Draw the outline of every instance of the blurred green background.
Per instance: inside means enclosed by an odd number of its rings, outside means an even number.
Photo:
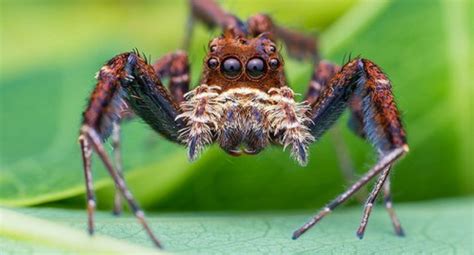
[[[116,54],[136,48],[155,58],[181,47],[188,10],[186,1],[4,1],[1,5],[0,147],[0,206],[35,206],[40,205],[82,208],[84,204],[82,167],[77,137],[82,111],[95,82],[93,76],[105,62]],[[473,174],[472,98],[474,94],[469,74],[473,73],[472,35],[473,31],[472,2],[450,1],[367,1],[361,8],[359,2],[351,0],[325,1],[232,1],[222,3],[225,8],[243,18],[258,12],[270,13],[278,23],[320,37],[323,56],[340,64],[346,54],[360,55],[376,62],[390,76],[407,131],[411,151],[395,168],[393,175],[393,194],[395,202],[434,199],[443,197],[470,196],[474,195]],[[196,163],[187,163],[185,149],[170,143],[157,136],[140,121],[133,121],[123,127],[123,155],[127,179],[139,202],[149,210],[257,210],[318,208],[339,193],[347,186],[339,169],[332,139],[328,135],[312,146],[309,166],[302,168],[279,148],[271,148],[256,156],[230,157],[213,145]],[[345,116],[338,124],[359,174],[365,172],[375,160],[373,148],[347,131]],[[190,52],[193,80],[196,85],[207,43],[219,31],[209,31],[199,24],[195,31]],[[110,208],[112,200],[112,184],[98,158],[94,158],[94,175],[99,208]],[[311,74],[311,64],[287,59],[286,68],[291,85],[300,93],[304,93]]]

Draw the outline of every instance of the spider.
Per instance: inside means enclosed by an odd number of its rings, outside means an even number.
[[[351,128],[356,134],[370,142],[378,152],[378,162],[364,175],[344,192],[328,204],[292,235],[295,240],[378,175],[374,186],[367,199],[357,234],[359,238],[363,237],[373,205],[379,193],[383,188],[385,205],[390,215],[396,234],[405,235],[392,206],[389,183],[389,174],[394,163],[408,151],[407,140],[393,96],[390,81],[378,66],[368,59],[358,58],[351,59],[342,66],[320,60],[315,39],[278,25],[266,14],[257,14],[244,22],[224,10],[212,0],[190,0],[191,13],[184,45],[189,45],[194,21],[200,21],[211,27],[220,27],[224,33],[209,42],[199,85],[189,91],[190,76],[187,56],[184,51],[178,51],[164,56],[152,65],[137,50],[116,55],[101,68],[96,77],[98,81],[84,112],[79,138],[84,168],[87,201],[89,234],[93,234],[94,228],[93,214],[96,206],[93,189],[91,158],[93,152],[98,154],[113,180],[117,189],[114,211],[119,214],[123,197],[156,246],[162,247],[148,225],[143,212],[127,187],[122,174],[120,152],[120,122],[135,116],[141,118],[155,131],[170,141],[186,146],[189,160],[196,160],[206,146],[216,143],[226,152],[235,156],[242,154],[257,154],[271,144],[290,148],[292,157],[303,166],[308,163],[308,146],[319,139],[336,121],[347,107],[351,112]],[[291,57],[311,59],[316,64],[304,101],[296,103],[294,91],[288,86],[284,71],[284,62],[275,41],[282,41]],[[106,152],[102,143],[111,136],[115,161]],[[169,78],[169,85],[166,89],[160,80]]]

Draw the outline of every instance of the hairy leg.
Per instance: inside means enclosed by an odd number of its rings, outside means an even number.
[[[222,9],[214,0],[189,0],[190,8],[190,14],[189,14],[184,42],[184,49],[189,49],[190,44],[194,25],[195,21],[199,21],[211,28],[217,27],[223,29],[234,28],[236,33],[243,35],[246,35],[247,33],[245,26],[242,21],[238,19],[238,18]]]
[[[112,134],[116,160],[120,163],[120,157],[118,137],[119,132],[118,123],[129,114],[125,114],[129,108],[158,132],[170,140],[178,142],[178,131],[184,124],[180,121],[175,120],[180,111],[177,105],[161,83],[153,68],[136,52],[131,52],[118,55],[109,61],[100,71],[97,76],[98,82],[90,98],[89,103],[83,115],[83,121],[79,138],[83,159],[87,196],[89,233],[93,234],[93,213],[95,206],[92,181],[91,158],[92,151],[98,154],[115,183],[116,187],[127,202],[130,208],[155,244],[159,247],[160,243],[151,231],[145,219],[144,214],[128,189],[121,173],[117,168],[121,168],[121,164],[114,165],[104,148],[102,143]]]
[[[168,88],[172,97],[177,104],[181,103],[184,99],[184,94],[188,92],[190,79],[189,66],[187,55],[184,51],[178,51],[164,55],[153,64],[153,68],[160,79],[169,79]],[[111,142],[114,155],[114,163],[118,173],[122,175],[123,170],[123,166],[120,147],[120,136],[121,124],[133,118],[133,113],[129,110],[127,105],[123,104],[119,120],[114,122],[112,126]],[[116,186],[113,213],[115,215],[120,215],[122,208],[121,197],[120,192]]]
[[[312,105],[313,110],[311,118],[313,122],[311,129],[312,135],[318,140],[335,122],[341,115],[353,95],[359,96],[362,100],[364,131],[368,139],[381,155],[375,166],[346,191],[331,202],[302,227],[294,233],[293,238],[297,238],[328,214],[376,176],[380,176],[366,203],[363,219],[357,235],[362,236],[369,217],[371,207],[386,179],[393,164],[408,151],[405,132],[402,126],[397,108],[391,90],[390,82],[384,73],[371,61],[364,59],[355,59],[344,65],[340,71],[330,80],[328,85],[322,90],[321,95]]]
[[[349,105],[351,113],[348,125],[351,130],[361,138],[366,139],[367,137],[364,127],[363,99],[363,98],[358,95],[354,95],[349,101]],[[404,236],[404,233],[400,223],[396,215],[391,198],[390,185],[390,175],[389,173],[386,179],[383,190],[384,192],[384,204],[387,211],[394,227],[395,233],[400,236]],[[359,192],[360,195],[366,195]]]
[[[169,83],[168,88],[170,92],[173,99],[179,104],[184,100],[184,95],[189,91],[190,77],[190,68],[187,54],[183,51],[176,51],[176,52],[167,54],[154,63],[153,67],[158,75],[159,75],[160,79],[169,78]]]
[[[321,95],[322,91],[326,88],[330,79],[340,70],[339,66],[328,61],[322,60],[316,65],[309,83],[308,90],[306,94],[305,99],[310,105],[315,103]],[[353,183],[356,179],[356,172],[351,158],[349,152],[349,150],[342,136],[342,133],[338,126],[334,126],[329,132],[332,142],[334,146],[339,165],[347,184]],[[355,196],[359,202],[363,202],[366,196],[366,192],[361,192],[365,190],[360,191]]]

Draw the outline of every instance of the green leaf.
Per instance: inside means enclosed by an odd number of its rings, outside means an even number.
[[[375,207],[363,240],[359,240],[354,234],[361,216],[361,208],[338,209],[299,239],[294,241],[290,238],[292,232],[311,216],[312,212],[218,213],[192,213],[154,214],[149,216],[152,227],[165,245],[165,251],[173,253],[208,254],[348,254],[360,253],[365,254],[377,253],[392,254],[468,254],[474,251],[472,240],[474,234],[472,210],[473,198],[401,204],[394,205],[406,232],[406,237],[398,237],[393,232],[389,218],[383,207]],[[25,231],[18,235],[12,235],[0,230],[0,249],[7,254],[19,254],[28,249],[39,251],[39,247],[45,246],[51,242],[71,245],[78,250],[68,250],[73,252],[82,249],[93,250],[106,246],[124,252],[136,249],[135,253],[141,253],[145,247],[152,247],[151,242],[133,217],[127,216],[117,218],[108,213],[99,213],[96,221],[98,235],[111,235],[116,240],[95,237],[91,239],[85,237],[85,212],[72,210],[39,208],[16,210],[30,216],[22,216],[9,212],[7,214],[29,220],[23,225]],[[33,216],[48,220],[54,220],[55,224],[41,221],[42,226],[35,223],[40,220],[29,218]],[[138,244],[131,247],[123,241]],[[29,237],[35,237],[36,244],[27,243],[34,240]],[[46,233],[39,238],[35,233]],[[59,238],[59,229],[64,230]],[[76,232],[83,231],[83,236]],[[3,215],[8,211],[2,210]]]
[[[0,249],[2,253],[11,254],[17,254],[24,253],[29,250],[38,253],[62,253],[67,254],[71,253],[78,254],[104,253],[119,254],[128,254],[132,253],[149,254],[162,254],[156,250],[144,248],[143,246],[129,244],[129,243],[101,235],[97,235],[92,238],[84,231],[77,230],[59,224],[0,208]],[[43,213],[49,217],[70,218],[73,212],[63,211],[54,212],[45,210]]]

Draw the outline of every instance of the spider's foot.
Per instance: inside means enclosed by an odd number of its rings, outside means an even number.
[[[400,226],[396,227],[395,226],[395,231],[396,235],[400,237],[404,237],[405,235],[405,233],[402,227]]]

